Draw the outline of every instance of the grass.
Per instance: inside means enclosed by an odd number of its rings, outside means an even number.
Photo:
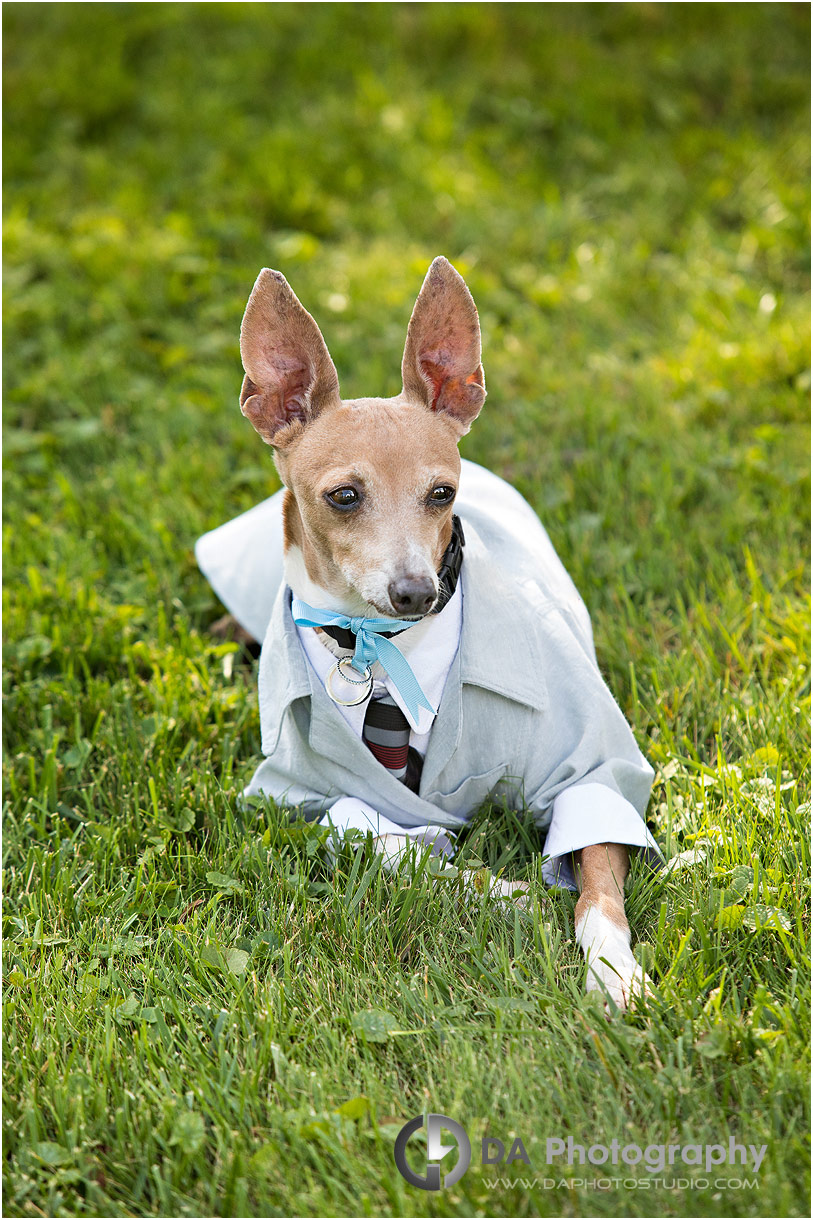
[[[4,1207],[7,1215],[375,1215],[808,1216],[808,363],[808,9],[801,5],[31,5],[5,4],[6,100],[4,1076]],[[220,610],[191,557],[195,536],[264,497],[276,484],[268,455],[238,412],[238,325],[259,266],[280,267],[321,324],[347,395],[395,392],[406,321],[428,261],[442,251],[464,272],[481,310],[489,399],[463,450],[513,481],[537,509],[592,612],[601,664],[657,775],[649,821],[669,855],[697,848],[700,862],[655,879],[635,870],[628,895],[633,934],[659,988],[649,1015],[608,1023],[583,989],[583,967],[571,939],[573,897],[555,890],[528,915],[457,904],[453,883],[383,877],[371,855],[345,847],[331,870],[320,834],[271,807],[240,810],[236,797],[260,757],[255,667],[207,632]],[[564,1165],[546,1189],[545,1139],[570,1136],[591,1143],[766,1143],[753,1186],[671,1186],[635,1171],[651,1188],[585,1186],[603,1171]],[[532,1164],[490,1171],[476,1162],[456,1186],[433,1195],[407,1186],[393,1167],[392,1138],[401,1122],[428,1109],[451,1115],[478,1139],[522,1137]],[[540,849],[526,818],[494,808],[477,815],[462,858],[534,878]]]

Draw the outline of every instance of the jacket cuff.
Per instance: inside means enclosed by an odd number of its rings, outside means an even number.
[[[645,861],[656,870],[664,864],[661,852],[636,808],[612,788],[600,783],[589,782],[570,786],[556,796],[544,850],[548,858],[542,865],[543,878],[548,885],[559,885],[573,890],[577,889],[570,861],[571,853],[599,843],[617,843],[641,849]]]
[[[329,826],[340,834],[349,829],[356,829],[364,833],[370,832],[377,836],[388,834],[408,836],[430,848],[433,855],[451,856],[454,850],[449,831],[439,826],[429,825],[402,827],[376,811],[366,803],[356,798],[343,797],[335,801],[321,820],[320,824]]]

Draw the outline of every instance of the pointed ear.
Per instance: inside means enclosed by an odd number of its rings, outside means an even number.
[[[259,275],[250,296],[241,325],[240,346],[242,361],[246,373],[240,396],[240,408],[267,444],[281,447],[300,429],[284,433],[289,424],[308,424],[325,407],[339,402],[339,386],[337,374],[318,326],[301,304],[280,272],[264,268]]]
[[[443,412],[453,419],[462,436],[479,413],[486,396],[484,373],[481,363],[481,343],[478,314],[471,295],[463,279],[445,258],[439,256],[431,264],[413,311],[408,330],[402,365],[404,395],[425,403],[432,411]]]

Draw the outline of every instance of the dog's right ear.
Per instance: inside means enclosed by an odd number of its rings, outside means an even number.
[[[425,404],[434,412],[444,414],[453,421],[461,437],[467,431],[483,405],[486,395],[484,374],[481,362],[481,341],[478,315],[473,299],[462,277],[444,257],[437,257],[431,264],[410,319],[402,364],[404,394]]]
[[[240,396],[241,409],[265,442],[276,447],[283,447],[299,429],[289,429],[290,424],[307,424],[326,407],[340,402],[338,376],[318,326],[301,304],[281,273],[267,268],[260,272],[250,296],[241,325],[240,346],[242,362],[246,373]]]

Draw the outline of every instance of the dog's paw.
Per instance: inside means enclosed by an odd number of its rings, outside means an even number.
[[[527,909],[531,902],[530,886],[528,882],[503,880],[499,878],[491,878],[489,893],[492,898],[505,907],[518,906],[522,909]]]
[[[451,842],[447,836],[436,830],[429,830],[415,835],[402,835],[391,833],[384,833],[373,838],[373,849],[376,855],[383,857],[382,870],[388,873],[394,873],[411,863],[417,864],[426,854],[441,863],[447,861],[452,852]]]
[[[382,870],[387,873],[396,873],[411,860],[415,858],[415,846],[410,840],[409,836],[388,833],[373,838],[373,849],[376,855],[383,857],[382,864]]]
[[[462,870],[462,883],[464,895],[481,895],[485,893],[500,906],[506,910],[516,905],[523,909],[528,909],[532,902],[529,883],[525,881],[509,881],[496,877],[486,868]]]
[[[528,882],[504,880],[495,876],[486,868],[474,869],[461,869],[458,875],[462,886],[462,893],[465,898],[478,897],[485,893],[505,911],[517,904],[522,909],[529,909],[533,901]],[[377,856],[383,857],[382,868],[386,873],[395,873],[419,858],[420,854],[428,851],[443,861],[444,851],[434,842],[404,835],[384,834],[373,838],[373,848]]]
[[[259,642],[243,627],[233,615],[227,613],[210,625],[209,632],[215,638],[231,642],[235,642],[246,647],[259,646]]]
[[[586,987],[587,992],[600,991],[605,997],[605,1010],[609,1016],[614,1010],[623,1013],[644,1003],[651,993],[651,981],[641,966],[631,956],[615,962],[610,960],[594,959],[588,964]]]

